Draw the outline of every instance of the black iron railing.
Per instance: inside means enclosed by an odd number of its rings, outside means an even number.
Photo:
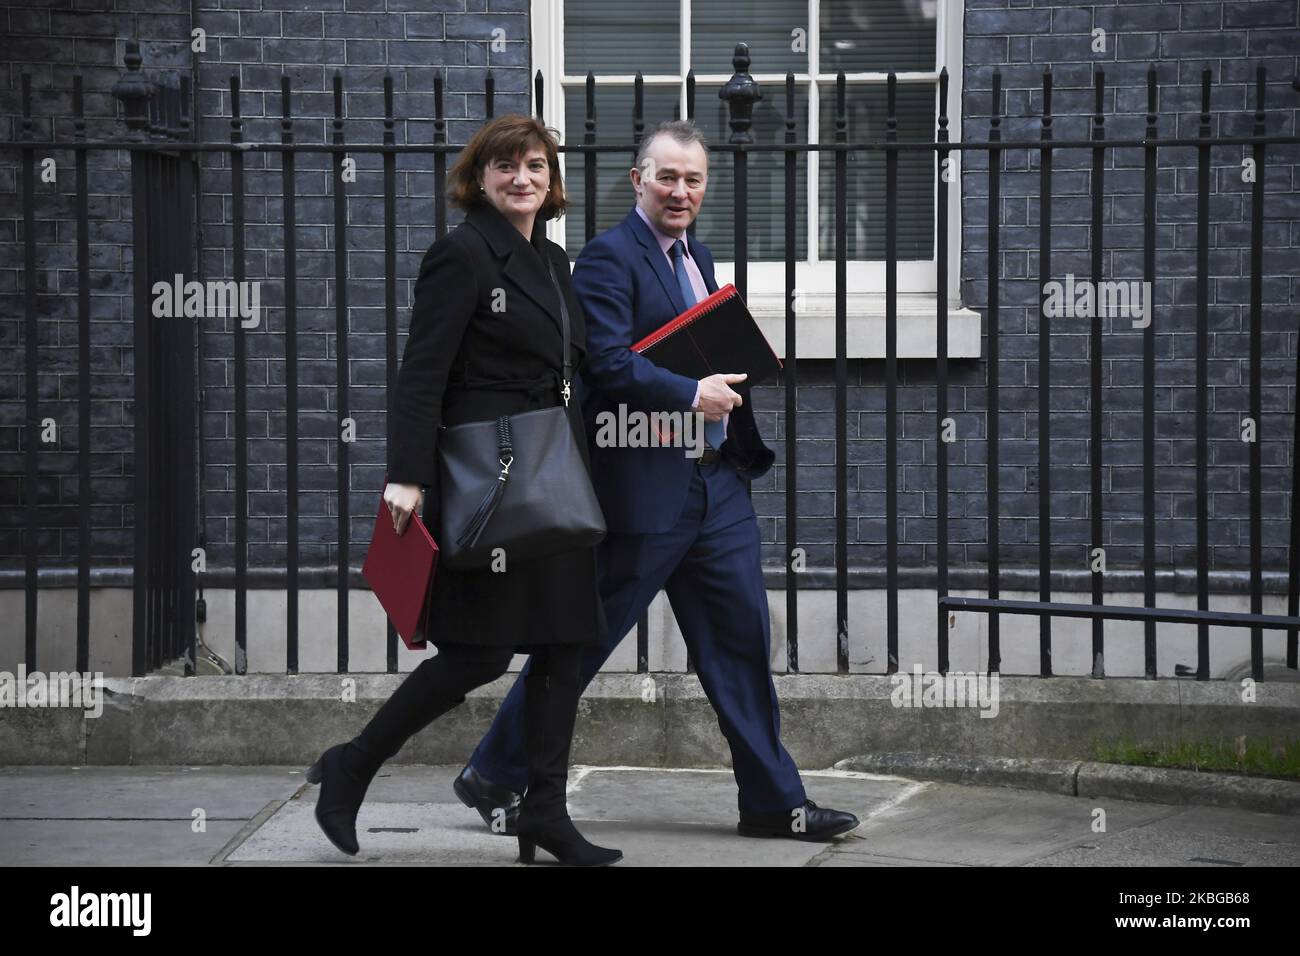
[[[1104,73],[1095,73],[1096,110],[1087,140],[1054,139],[1051,73],[1044,73],[1039,139],[1002,140],[1000,76],[994,74],[988,138],[950,140],[947,70],[939,75],[933,141],[901,142],[897,138],[896,78],[888,76],[888,118],[883,139],[850,142],[845,75],[836,83],[834,136],[823,144],[797,141],[794,75],[786,77],[784,142],[758,145],[751,134],[751,108],[758,94],[743,44],[736,49],[734,77],[719,93],[728,103],[730,138],[711,147],[734,162],[735,285],[747,293],[747,169],[750,155],[773,152],[784,157],[785,341],[784,407],[786,630],[789,669],[799,669],[799,613],[798,330],[795,306],[797,159],[823,151],[833,157],[835,261],[835,569],[837,670],[849,670],[847,429],[847,180],[850,152],[884,152],[885,183],[886,673],[898,670],[898,458],[897,273],[898,163],[904,153],[931,154],[940,170],[954,153],[988,152],[987,474],[988,598],[949,595],[948,328],[948,179],[935,178],[937,541],[936,643],[940,671],[949,670],[949,615],[961,611],[989,614],[988,671],[1001,670],[1000,614],[1038,615],[1041,676],[1052,676],[1052,617],[1091,618],[1093,677],[1106,676],[1102,628],[1105,619],[1145,622],[1145,676],[1156,678],[1156,622],[1198,625],[1196,678],[1209,679],[1209,624],[1251,628],[1252,674],[1262,679],[1262,629],[1287,629],[1287,666],[1296,668],[1300,608],[1299,521],[1292,496],[1288,614],[1262,614],[1260,441],[1250,445],[1250,613],[1231,613],[1209,609],[1207,382],[1210,151],[1217,146],[1248,145],[1257,172],[1250,195],[1250,417],[1261,423],[1261,278],[1267,266],[1262,229],[1267,147],[1300,143],[1298,135],[1265,135],[1264,69],[1256,77],[1252,135],[1211,137],[1210,73],[1201,80],[1201,124],[1196,137],[1159,137],[1156,72],[1150,71],[1145,135],[1138,140],[1105,137]],[[1051,282],[1053,156],[1064,150],[1092,151],[1091,281],[1102,284],[1106,151],[1137,147],[1145,156],[1143,280],[1156,281],[1156,169],[1161,148],[1194,147],[1197,153],[1196,486],[1197,609],[1156,607],[1155,488],[1155,343],[1153,323],[1143,331],[1144,605],[1135,607],[1104,604],[1101,567],[1092,570],[1092,604],[1051,603],[1051,321],[1040,306],[1038,330],[1038,602],[1004,600],[999,592],[999,243],[1002,158],[1009,149],[1034,150],[1039,156],[1039,281]],[[447,231],[446,158],[462,147],[448,142],[441,76],[434,83],[433,143],[396,143],[392,77],[385,78],[382,143],[346,142],[342,78],[333,78],[334,114],[328,143],[296,141],[290,80],[282,80],[280,142],[245,142],[238,77],[231,78],[229,143],[192,140],[186,82],[159,85],[142,80],[138,48],[128,43],[127,72],[115,91],[123,105],[128,137],[121,142],[87,142],[77,82],[75,141],[57,145],[76,153],[81,386],[78,663],[88,661],[89,447],[86,156],[93,149],[128,149],[131,155],[134,232],[135,434],[134,673],[141,674],[172,656],[195,657],[193,546],[204,544],[196,519],[194,325],[150,322],[149,291],[154,281],[198,272],[195,244],[198,157],[207,152],[228,156],[234,281],[245,281],[245,157],[263,152],[280,158],[283,191],[287,484],[287,672],[297,673],[299,650],[297,291],[295,178],[297,155],[314,151],[332,156],[338,423],[349,417],[348,188],[342,173],[346,156],[369,153],[382,156],[387,381],[394,382],[398,362],[396,177],[399,157],[431,156],[433,221],[438,237]],[[247,347],[245,328],[234,323],[234,563],[236,672],[246,669],[248,564]],[[29,78],[23,76],[23,141],[0,145],[21,151],[25,251],[27,411],[29,433],[38,427],[34,225],[37,219]],[[641,77],[635,84],[632,142],[597,142],[594,77],[588,75],[581,141],[560,147],[583,167],[585,237],[596,234],[597,155],[634,153],[645,129]],[[338,672],[349,670],[348,607],[353,561],[349,532],[349,443],[337,441]],[[1104,362],[1100,322],[1091,331],[1091,547],[1103,542]],[[29,434],[26,463],[27,660],[36,663],[37,450]],[[644,616],[638,628],[637,669],[648,670],[648,631]],[[387,669],[397,671],[397,636],[389,624]],[[485,86],[487,117],[494,113],[494,84],[489,71]],[[688,116],[694,116],[694,77],[686,77]],[[543,76],[535,76],[535,104],[543,103]]]

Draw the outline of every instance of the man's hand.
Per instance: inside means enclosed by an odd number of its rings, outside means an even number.
[[[388,483],[385,488],[383,497],[392,517],[395,531],[399,536],[403,534],[411,516],[422,503],[424,495],[420,485]]]
[[[703,413],[706,421],[715,422],[720,421],[735,408],[743,404],[743,397],[730,388],[730,384],[742,382],[747,378],[747,373],[718,373],[700,380],[699,397],[695,410]]]

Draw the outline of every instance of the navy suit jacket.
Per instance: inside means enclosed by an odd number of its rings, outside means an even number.
[[[590,241],[578,256],[572,277],[574,291],[584,310],[587,334],[587,358],[581,373],[581,393],[590,447],[593,482],[610,532],[659,533],[672,529],[682,513],[696,459],[688,458],[683,447],[601,448],[594,443],[598,415],[605,410],[617,415],[620,403],[630,410],[690,413],[698,381],[659,367],[629,349],[632,344],[664,325],[687,308],[669,263],[651,231],[633,208],[621,223]],[[742,405],[731,412],[721,454],[745,480],[754,480],[769,471],[775,456],[758,433],[749,396]],[[688,246],[711,293],[717,290],[712,257],[707,248],[687,233]]]

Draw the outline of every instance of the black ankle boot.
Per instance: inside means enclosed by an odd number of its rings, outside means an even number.
[[[422,662],[379,709],[358,736],[351,741],[330,747],[307,772],[308,782],[322,784],[315,811],[317,822],[331,843],[345,854],[354,855],[359,851],[355,828],[356,818],[370,783],[384,762],[398,753],[407,740],[442,714],[463,701],[464,683],[477,678],[475,673],[448,667],[436,657]]]
[[[587,841],[577,829],[567,814],[553,819],[539,819],[528,815],[526,807],[521,807],[518,825],[519,861],[525,864],[535,863],[535,848],[539,846],[555,857],[561,864],[573,866],[604,866],[619,862],[623,857],[621,850],[597,846]]]
[[[578,832],[567,813],[566,794],[568,763],[580,690],[575,677],[553,681],[547,674],[535,674],[531,672],[525,677],[525,715],[529,784],[519,808],[517,824],[520,863],[530,864],[535,861],[535,848],[539,845],[563,864],[578,866],[602,866],[622,860],[622,851],[593,845]]]
[[[323,832],[335,847],[351,856],[359,851],[355,828],[356,818],[368,787],[380,765],[367,757],[352,740],[329,748],[307,772],[308,782],[322,784],[315,810],[315,817]]]

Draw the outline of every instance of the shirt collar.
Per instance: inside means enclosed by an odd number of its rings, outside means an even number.
[[[636,212],[647,226],[665,254],[672,258],[672,247],[677,238],[664,233],[657,228],[639,204],[635,204],[634,208]],[[691,258],[689,246],[685,234],[682,235],[685,258]]]

